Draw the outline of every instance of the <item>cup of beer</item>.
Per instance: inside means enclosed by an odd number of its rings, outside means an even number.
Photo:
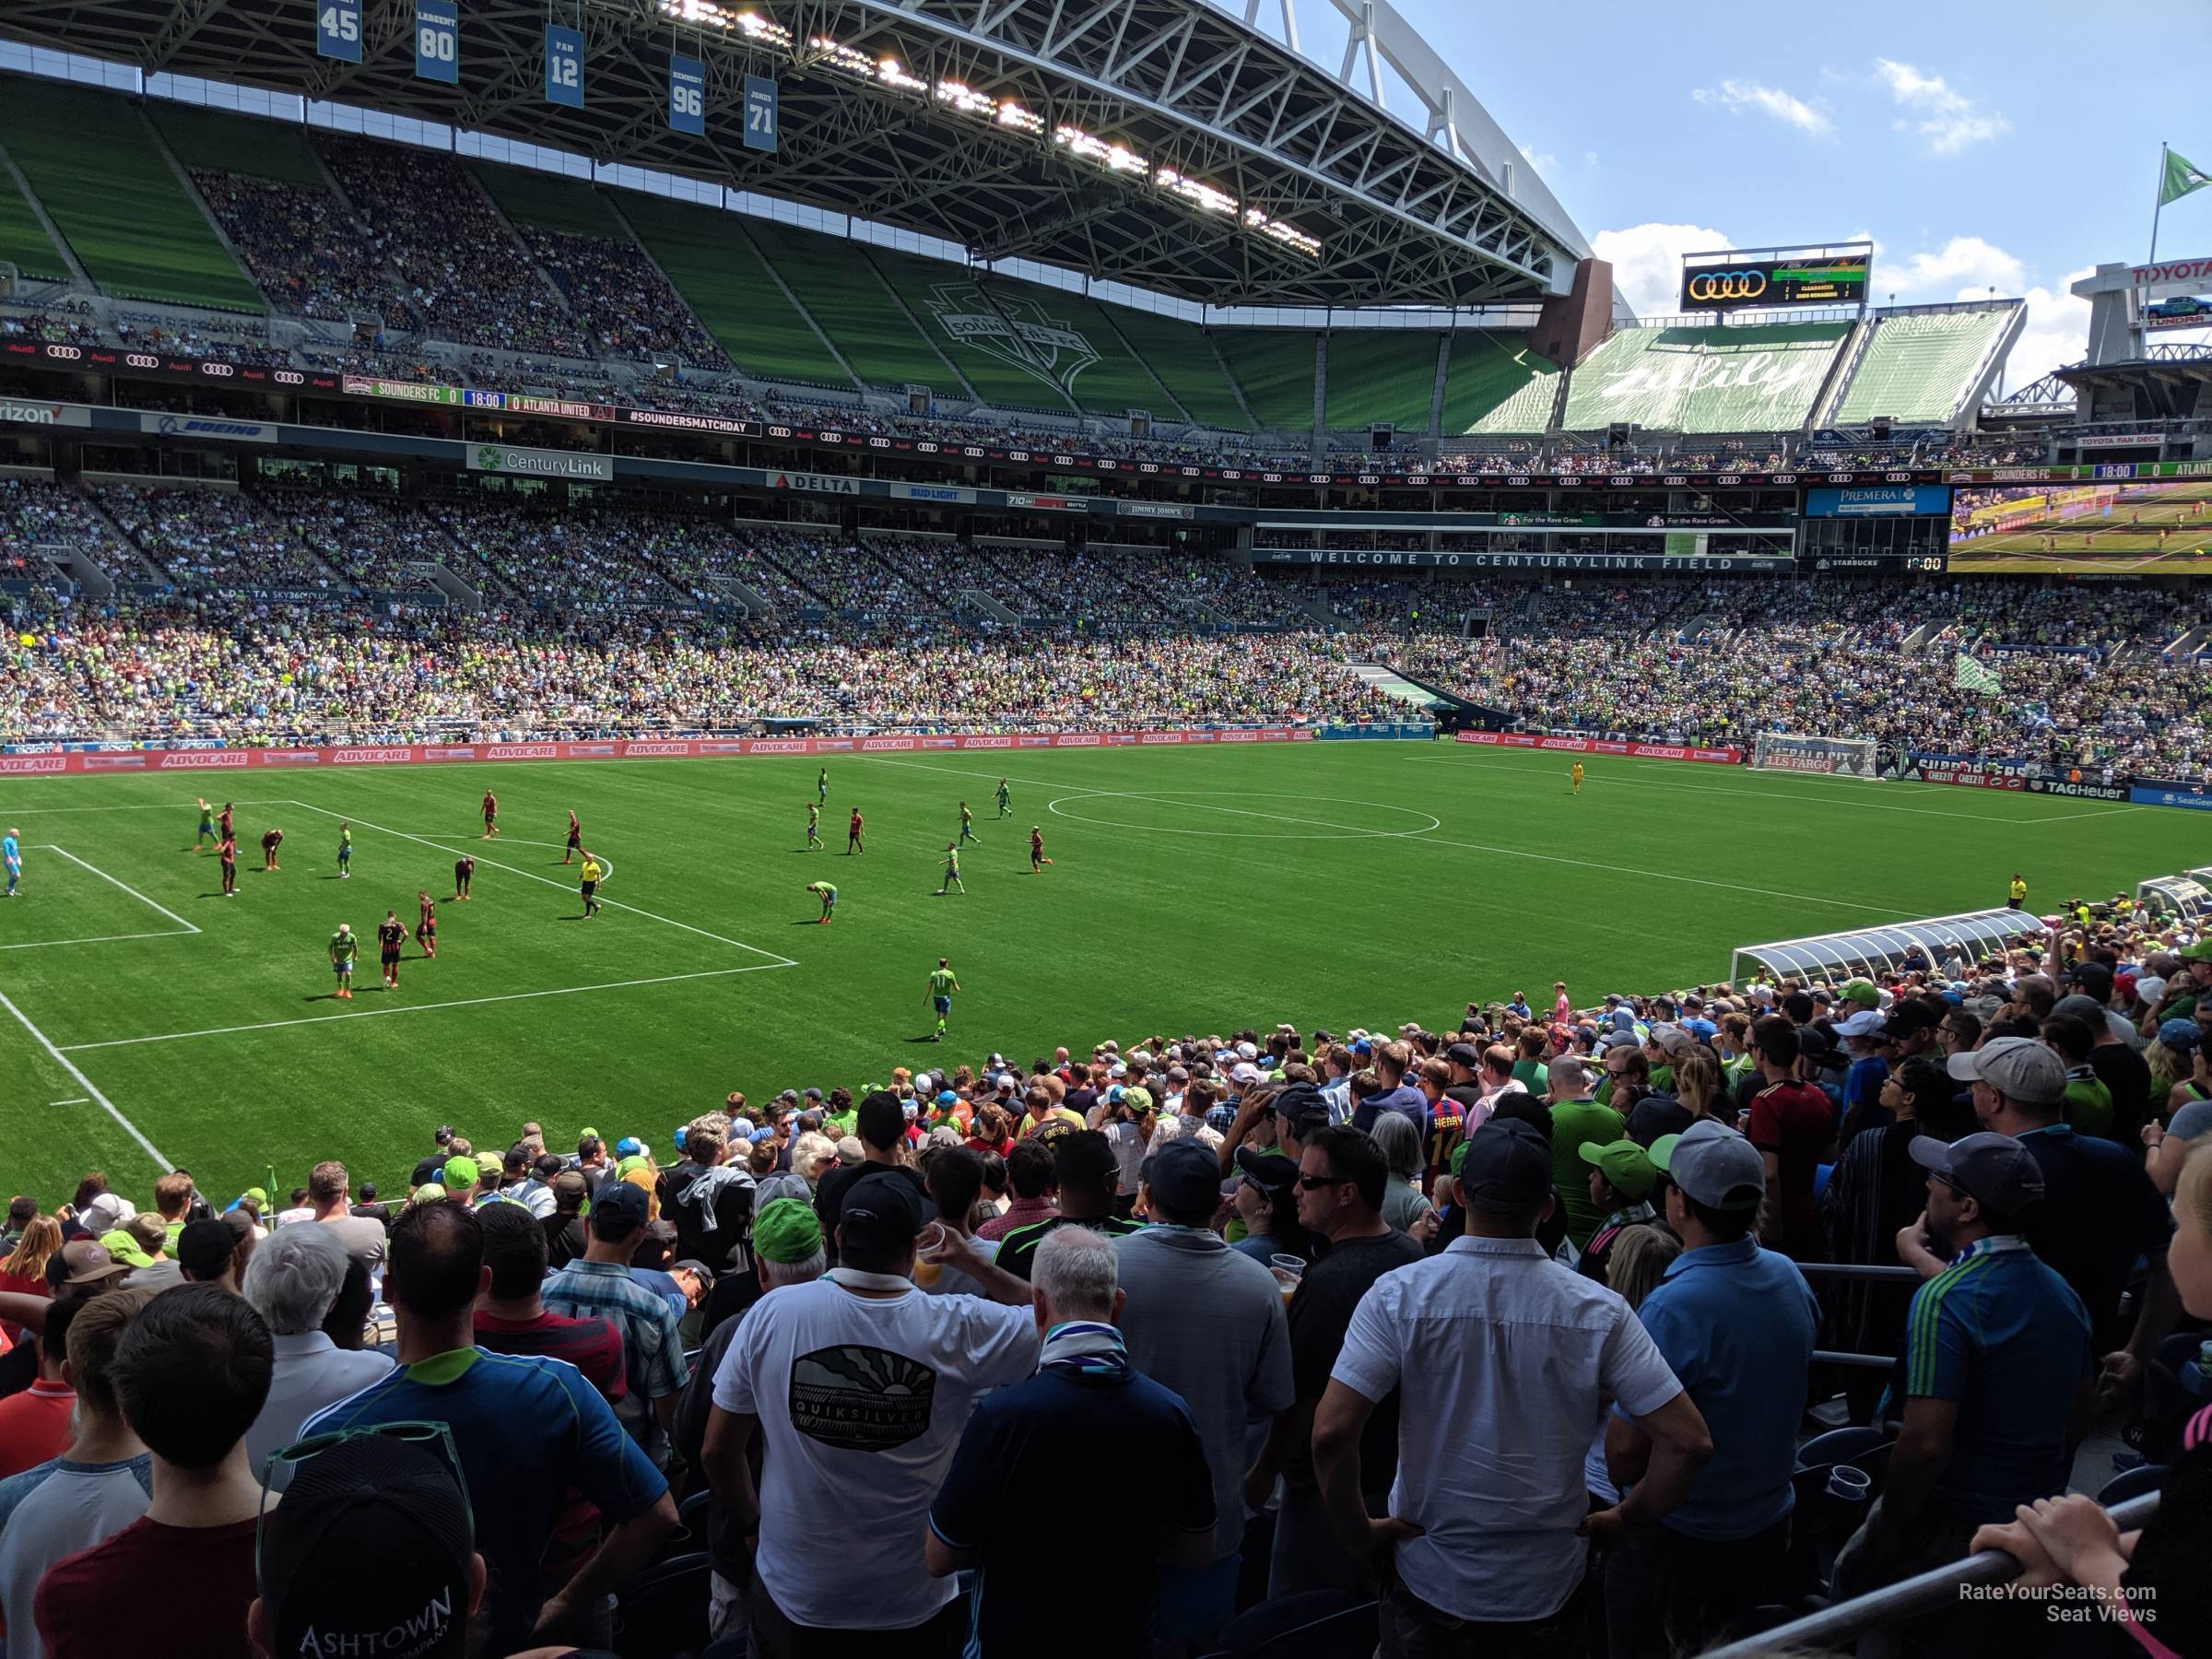
[[[943,1248],[948,1238],[941,1223],[933,1223],[919,1238],[913,1269],[913,1281],[918,1288],[928,1290],[936,1287],[941,1279],[943,1269],[941,1262],[925,1258],[923,1252]]]
[[[1295,1294],[1306,1265],[1302,1259],[1287,1253],[1277,1253],[1269,1256],[1269,1267],[1278,1284],[1286,1309]]]

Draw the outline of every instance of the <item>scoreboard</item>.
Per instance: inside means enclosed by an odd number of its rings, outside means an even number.
[[[1866,300],[1871,257],[1866,253],[1830,253],[1786,254],[1752,257],[1731,254],[1699,256],[1712,262],[1684,266],[1680,302],[1683,312],[1705,312],[1803,305],[1860,305]]]

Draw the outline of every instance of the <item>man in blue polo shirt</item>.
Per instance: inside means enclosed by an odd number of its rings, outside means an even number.
[[[387,1241],[384,1289],[396,1319],[398,1368],[382,1380],[307,1418],[301,1438],[372,1425],[427,1421],[449,1424],[472,1504],[477,1544],[490,1576],[484,1605],[497,1653],[561,1639],[605,1644],[606,1595],[648,1564],[678,1519],[665,1479],[619,1424],[593,1384],[572,1364],[541,1358],[491,1353],[474,1345],[473,1318],[477,1297],[489,1285],[477,1216],[459,1204],[412,1205],[394,1224]],[[606,1535],[564,1584],[547,1596],[541,1571],[551,1532],[571,1488],[597,1508]]]
[[[1901,1406],[1902,1428],[1892,1450],[1885,1489],[1836,1562],[1832,1593],[1846,1597],[1961,1556],[1977,1527],[2065,1489],[2070,1473],[2070,1447],[2089,1418],[2094,1383],[2089,1320],[2079,1297],[2029,1247],[2024,1221],[2045,1198],[2044,1178],[2027,1145],[2009,1136],[1982,1132],[1949,1144],[1924,1135],[1908,1146],[1912,1159],[1929,1171],[1926,1208],[1914,1231],[1900,1236],[1900,1254],[1924,1276],[1908,1313],[1903,1394],[1886,1404],[1885,1417]]]
[[[1783,1567],[1793,1498],[1792,1476],[1818,1322],[1816,1300],[1796,1266],[1785,1256],[1761,1249],[1750,1233],[1765,1192],[1765,1161],[1742,1134],[1705,1118],[1683,1134],[1659,1136],[1649,1158],[1665,1175],[1665,1217],[1685,1248],[1639,1308],[1639,1317],[1713,1433],[1714,1451],[1680,1504],[1654,1526],[1626,1535],[1607,1563],[1605,1590],[1611,1659],[1700,1650],[1729,1620],[1764,1599]],[[1623,1488],[1642,1477],[1652,1445],[1643,1429],[1617,1410],[1606,1435],[1608,1471]]]
[[[1049,1630],[1053,1652],[1077,1659],[1114,1659],[1146,1651],[1151,1635],[1159,1562],[1195,1570],[1213,1559],[1216,1504],[1208,1465],[1191,1412],[1181,1397],[1133,1369],[1115,1323],[1124,1303],[1112,1240],[1086,1229],[1071,1227],[1043,1240],[1031,1268],[1033,1310],[1042,1346],[1035,1376],[984,1396],[969,1418],[945,1482],[930,1509],[924,1546],[928,1571],[939,1578],[969,1567],[979,1568],[969,1647],[989,1656],[1028,1651]],[[1116,1561],[1113,1594],[1088,1600],[1073,1618],[1065,1581],[1035,1570],[1037,1541],[1045,1536],[1065,1559]],[[1142,1500],[1135,1509],[1096,1502],[1093,1489],[1069,1473],[1084,1467],[1142,1470]]]

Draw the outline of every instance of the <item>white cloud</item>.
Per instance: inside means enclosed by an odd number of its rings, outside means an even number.
[[[1690,225],[1651,222],[1622,229],[1599,231],[1593,241],[1594,255],[1611,264],[1616,291],[1642,317],[1671,316],[1679,313],[1681,264],[1685,253],[1727,249],[1733,245],[1732,239],[1720,230]]]
[[[1526,160],[1541,173],[1556,173],[1559,165],[1558,157],[1551,153],[1533,149],[1526,145],[1519,146],[1520,152]]]
[[[1721,107],[1739,115],[1748,110],[1760,112],[1813,136],[1825,136],[1832,131],[1833,122],[1822,110],[1786,90],[1757,82],[1732,78],[1722,81],[1717,88],[1700,88],[1692,91],[1693,100],[1701,104]]]
[[[1907,302],[1986,298],[1993,286],[2001,298],[2019,294],[2028,277],[2022,260],[1979,236],[1953,237],[1937,251],[1919,251],[1903,259],[1877,264],[1875,288],[1879,294],[1895,293]]]
[[[1911,64],[1885,58],[1875,59],[1875,71],[1889,90],[1894,103],[1910,112],[1892,123],[1897,131],[1919,135],[1931,153],[1950,154],[2011,131],[2010,123],[2001,112],[1982,107],[1949,85],[1943,76],[1926,75]]]
[[[2074,282],[2093,273],[2091,266],[2068,273],[2053,288],[2030,287],[2024,295],[2028,309],[2026,326],[2008,357],[2004,382],[2006,392],[2017,392],[2055,368],[2080,362],[2086,356],[2090,308],[2088,300],[2075,298],[2069,290]]]

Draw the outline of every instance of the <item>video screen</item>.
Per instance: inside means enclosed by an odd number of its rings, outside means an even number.
[[[2212,562],[2212,482],[2157,483],[2085,482],[2019,486],[1959,487],[1953,492],[1949,562],[1950,570],[2026,573],[2128,573],[2188,569]]]

